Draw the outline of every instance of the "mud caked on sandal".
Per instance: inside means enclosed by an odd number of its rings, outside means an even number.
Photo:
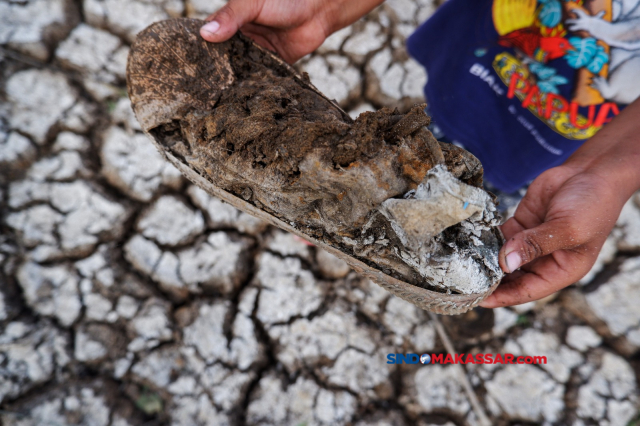
[[[444,314],[464,313],[493,292],[503,275],[498,263],[498,252],[502,243],[494,197],[482,189],[482,166],[476,158],[461,148],[438,142],[425,127],[430,122],[422,104],[403,114],[387,109],[364,113],[354,120],[281,59],[239,34],[219,45],[204,41],[198,33],[204,21],[182,18],[155,23],[140,33],[132,47],[127,66],[127,86],[137,120],[164,156],[195,184],[235,207],[305,239],[346,261],[356,271],[365,275],[390,292],[426,310]]]

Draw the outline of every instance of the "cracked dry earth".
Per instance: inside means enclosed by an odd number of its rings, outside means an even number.
[[[124,92],[125,61],[134,35],[153,21],[179,16],[203,17],[224,3],[219,0],[26,0],[0,2],[0,413],[1,425],[460,425],[480,425],[479,415],[463,390],[464,384],[453,365],[386,365],[386,353],[445,352],[430,316],[351,272],[343,262],[221,202],[186,182],[160,155],[140,131]],[[546,300],[512,308],[473,311],[461,316],[440,318],[459,352],[546,355],[548,365],[469,365],[465,371],[482,407],[494,425],[638,425],[638,381],[640,366],[640,195],[636,195],[625,207],[592,272],[579,283]],[[362,20],[330,37],[318,51],[297,65],[309,74],[314,85],[353,114],[390,105],[405,110],[421,100],[425,74],[403,51],[404,38],[436,9],[432,0],[390,0]]]

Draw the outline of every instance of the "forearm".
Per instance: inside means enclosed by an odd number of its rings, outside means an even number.
[[[640,188],[640,99],[636,99],[608,124],[603,127],[597,134],[586,142],[565,162],[566,166],[573,167],[583,171],[594,173],[606,180],[620,195],[625,201],[636,191]]]
[[[322,12],[326,23],[331,33],[343,28],[351,24],[384,2],[384,0],[327,0],[321,1]]]

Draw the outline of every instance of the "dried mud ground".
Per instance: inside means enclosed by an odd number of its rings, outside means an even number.
[[[153,21],[175,16],[203,17],[224,3],[219,0],[25,0],[0,3],[0,425],[31,425],[477,425],[479,416],[463,390],[463,381],[453,366],[388,365],[387,352],[444,352],[430,316],[352,273],[342,262],[236,210],[189,184],[159,155],[138,128],[124,90],[125,59],[135,34]],[[468,365],[465,371],[483,410],[494,425],[638,425],[638,380],[640,367],[640,198],[637,194],[626,206],[595,267],[583,281],[546,300],[512,308],[473,311],[465,316],[440,318],[459,352],[547,355],[548,365]],[[390,0],[362,20],[330,37],[317,53],[303,59],[297,66],[310,74],[312,82],[352,114],[389,105],[405,109],[421,100],[425,74],[403,51],[404,38],[436,9],[432,0]]]

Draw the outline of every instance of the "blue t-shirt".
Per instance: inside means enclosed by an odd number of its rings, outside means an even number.
[[[633,40],[631,31],[622,35],[616,24],[626,24],[625,20],[640,18],[640,0],[597,0],[582,6],[583,0],[449,0],[407,40],[409,53],[427,69],[428,79],[425,92],[430,111],[436,123],[448,137],[459,142],[478,157],[484,165],[486,179],[499,189],[508,192],[515,191],[547,169],[560,164],[622,109],[640,95],[640,40]],[[640,38],[636,27],[635,37]],[[594,25],[605,21],[606,25]]]

